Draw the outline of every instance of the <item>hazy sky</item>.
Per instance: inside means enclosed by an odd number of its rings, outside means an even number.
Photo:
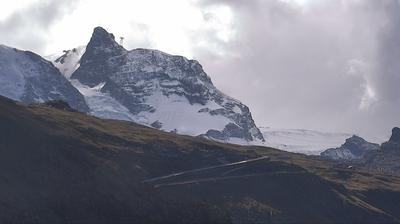
[[[0,0],[0,43],[24,49],[28,49],[43,55],[59,53],[63,50],[86,44],[95,26],[102,26],[117,36],[124,36],[126,49],[141,47],[155,48],[174,54],[179,54],[199,60],[218,88],[248,105],[258,125],[285,128],[302,128],[357,133],[367,137],[389,134],[391,127],[400,125],[400,3],[396,0],[167,0],[70,0],[66,1],[48,0]]]

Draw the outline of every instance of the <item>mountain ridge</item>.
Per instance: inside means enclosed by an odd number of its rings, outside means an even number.
[[[367,154],[371,152],[379,150],[379,144],[371,143],[358,136],[354,135],[351,137],[346,139],[345,143],[340,146],[341,147],[336,148],[332,148],[328,149],[321,153],[321,156],[332,159],[339,160],[356,160],[361,159]]]
[[[83,97],[69,82],[51,62],[47,61],[40,56],[30,51],[23,51],[3,45],[0,45],[0,95],[3,95],[7,97],[27,103],[42,102],[53,100],[61,99],[66,101],[74,108],[85,112],[89,110],[85,102]]]

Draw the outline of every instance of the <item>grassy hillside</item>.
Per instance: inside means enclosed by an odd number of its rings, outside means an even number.
[[[163,132],[129,122],[100,119],[52,105],[39,105],[25,106],[0,97],[0,223],[34,223],[223,223],[303,223],[307,222],[330,223],[336,222],[385,223],[400,222],[400,177],[349,168],[332,162],[264,147],[248,147],[212,142],[204,139]],[[255,163],[247,163],[226,167],[198,171],[166,178],[159,181],[145,181],[153,178],[185,171],[262,157],[268,158]]]

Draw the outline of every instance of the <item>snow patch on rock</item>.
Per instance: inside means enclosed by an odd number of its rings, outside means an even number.
[[[100,118],[121,120],[134,121],[136,120],[134,115],[131,114],[127,108],[122,105],[116,100],[108,94],[101,91],[105,83],[102,83],[97,86],[91,88],[91,87],[81,84],[78,80],[70,80],[72,84],[84,97],[86,102],[90,109],[89,113]]]
[[[138,116],[147,118],[146,124],[151,124],[157,121],[161,124],[161,130],[169,131],[174,130],[178,133],[196,136],[206,133],[210,129],[222,130],[227,124],[231,122],[228,118],[218,115],[213,116],[208,113],[199,113],[199,110],[206,108],[211,109],[222,108],[214,102],[209,102],[205,105],[196,104],[190,105],[189,101],[185,97],[173,94],[168,96],[165,95],[160,92],[157,92],[150,96],[146,97],[146,103],[152,107],[156,108],[154,112],[144,111],[139,113]]]
[[[80,64],[79,63],[80,59],[85,52],[86,48],[86,46],[79,46],[81,47],[73,48],[75,49],[65,51],[63,55],[51,61],[53,62],[53,63],[60,71],[66,78],[70,78],[70,77],[75,70],[79,68]]]

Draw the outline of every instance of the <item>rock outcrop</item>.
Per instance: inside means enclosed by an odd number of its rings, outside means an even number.
[[[337,160],[353,160],[362,159],[367,153],[371,152],[376,151],[379,149],[379,145],[377,144],[372,143],[368,142],[362,138],[354,135],[350,138],[346,139],[345,143],[341,146],[337,148],[334,148],[328,149],[321,153],[321,156],[332,159]]]

